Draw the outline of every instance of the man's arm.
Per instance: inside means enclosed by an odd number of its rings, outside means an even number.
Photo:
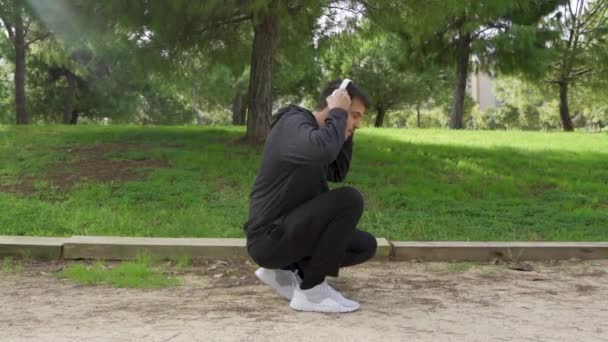
[[[347,112],[343,109],[339,108],[335,108],[329,111],[324,127],[318,128],[306,118],[301,115],[291,115],[285,118],[284,128],[284,142],[281,146],[281,154],[283,159],[289,162],[302,165],[315,164],[321,163],[326,165],[336,160],[341,149],[344,144],[347,116]]]
[[[327,180],[331,182],[340,182],[344,181],[349,171],[352,157],[353,141],[353,134],[346,141],[342,147],[335,161],[329,164],[327,172]]]

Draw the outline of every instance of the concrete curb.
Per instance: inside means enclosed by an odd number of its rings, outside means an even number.
[[[172,238],[126,237],[80,236],[75,236],[65,242],[63,249],[63,259],[130,260],[135,259],[139,253],[147,253],[155,257],[163,259],[176,259],[183,255],[193,259],[216,258],[249,258],[245,239]],[[389,242],[383,238],[377,238],[378,250],[373,260],[389,260],[392,248]]]
[[[52,259],[88,259],[111,260],[133,260],[141,253],[146,253],[155,258],[166,259],[175,259],[185,256],[193,259],[216,258],[248,258],[246,239],[169,238],[85,236],[75,236],[68,238],[12,236],[0,236],[0,257],[13,256],[47,260]],[[497,259],[509,261],[538,260],[565,260],[574,258],[582,260],[601,259],[608,259],[608,242],[450,242],[417,242],[389,241],[384,238],[377,238],[378,248],[374,260],[378,261],[399,260],[444,261],[464,261],[485,262]]]
[[[164,259],[176,259],[185,255],[192,259],[215,258],[248,258],[245,239],[214,239],[192,238],[160,238],[138,237],[111,237],[89,236],[75,236],[64,244],[63,259],[89,259],[112,260],[133,260],[141,253],[147,253],[154,257]]]
[[[484,262],[496,259],[510,261],[519,261],[528,260],[532,261],[553,260],[566,260],[574,258],[582,260],[603,259],[608,259],[608,243],[604,242],[393,242],[393,260],[447,261],[471,261]]]
[[[46,260],[60,259],[62,256],[62,250],[64,243],[70,238],[42,237],[18,236],[4,236],[0,235],[0,258],[9,257],[31,258],[35,259]]]
[[[386,261],[390,260],[392,252],[392,246],[390,242],[385,238],[377,238],[377,248],[376,253],[373,259],[371,260],[380,261]]]

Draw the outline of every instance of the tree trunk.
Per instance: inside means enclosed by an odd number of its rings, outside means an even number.
[[[382,127],[383,125],[386,113],[386,110],[382,107],[377,107],[377,114],[374,127]]]
[[[246,138],[251,143],[256,143],[263,142],[266,138],[269,129],[272,106],[272,83],[274,68],[274,56],[278,38],[276,14],[271,11],[263,16],[259,22],[254,22],[254,37],[249,87],[248,115],[247,120],[247,131]]]
[[[458,40],[458,50],[456,74],[456,83],[454,96],[451,111],[449,128],[454,129],[463,129],[463,116],[466,87],[466,83],[468,75],[468,71],[470,52],[470,35],[466,34]]]
[[[63,124],[72,124],[72,118],[74,110],[74,102],[75,80],[76,82],[75,76],[70,72],[66,70],[65,77],[66,77],[67,85],[65,91],[64,103],[63,120]]]
[[[559,110],[560,108],[560,116],[564,132],[565,131],[574,131],[573,123],[572,122],[569,111],[568,98],[568,83],[563,81],[559,83],[560,103]]]
[[[245,125],[246,111],[247,107],[245,104],[246,97],[241,91],[237,91],[233,100],[232,109],[232,125]]]
[[[200,125],[201,123],[199,119],[199,112],[197,104],[198,92],[197,88],[196,81],[193,81],[192,85],[191,100],[191,109],[193,114],[197,121],[197,124]]]
[[[247,107],[245,104],[246,99],[247,99],[246,95],[244,95],[242,100],[243,104],[241,107],[241,109],[239,119],[239,125],[244,125],[246,124],[247,112]]]
[[[25,34],[23,22],[22,11],[19,5],[15,2],[14,10],[15,12],[15,25],[14,30],[15,34],[14,38],[15,58],[15,71],[14,75],[15,97],[16,124],[29,124],[29,119],[26,107],[25,81],[26,73],[26,63],[25,65],[26,49]]]
[[[76,125],[78,121],[79,115],[79,113],[75,108],[72,113],[71,119],[70,122],[71,125]]]
[[[418,103],[416,104],[417,120],[417,128],[420,128],[421,126],[420,108],[420,104]]]

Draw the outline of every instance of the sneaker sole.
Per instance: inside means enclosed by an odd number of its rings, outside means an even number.
[[[328,307],[330,306],[312,305],[295,305],[292,303],[290,303],[290,308],[297,311],[310,312],[333,313],[346,313],[353,312],[359,309],[359,306],[355,307],[351,307],[341,306],[339,308],[334,306]]]

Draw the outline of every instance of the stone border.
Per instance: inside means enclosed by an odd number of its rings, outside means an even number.
[[[191,238],[160,238],[138,237],[109,237],[87,236],[74,236],[63,245],[63,259],[89,259],[112,260],[134,260],[138,254],[146,253],[157,258],[166,259],[175,259],[186,256],[192,259],[207,258],[248,258],[245,239],[213,239]]]
[[[91,259],[114,260],[132,260],[140,253],[147,253],[155,257],[163,259],[176,259],[182,256],[186,256],[192,259],[207,258],[248,258],[246,239],[219,239],[197,238],[157,238],[135,237],[106,237],[84,236],[74,236],[63,245],[63,259]],[[391,252],[391,246],[385,238],[377,239],[378,248],[375,260],[388,260]]]
[[[601,259],[608,259],[608,242],[393,242],[393,260],[447,261],[466,261],[485,262],[494,260],[517,261],[567,260],[573,258],[582,260]]]
[[[4,236],[0,235],[0,257],[11,257],[30,258],[42,260],[52,260],[62,258],[62,249],[65,242],[70,238],[42,237],[16,236]]]
[[[52,259],[89,259],[112,260],[131,260],[141,253],[146,253],[155,258],[168,259],[175,259],[186,256],[192,259],[211,258],[248,258],[245,239],[168,238],[131,237],[77,236],[61,238],[51,237],[0,236],[0,257],[13,256],[47,260]],[[599,259],[608,259],[608,242],[427,242],[415,242],[389,241],[384,238],[377,238],[378,249],[374,260],[380,261],[397,260],[441,261],[463,261],[486,262],[497,259],[508,261],[539,260],[565,260],[574,258],[582,260]]]

